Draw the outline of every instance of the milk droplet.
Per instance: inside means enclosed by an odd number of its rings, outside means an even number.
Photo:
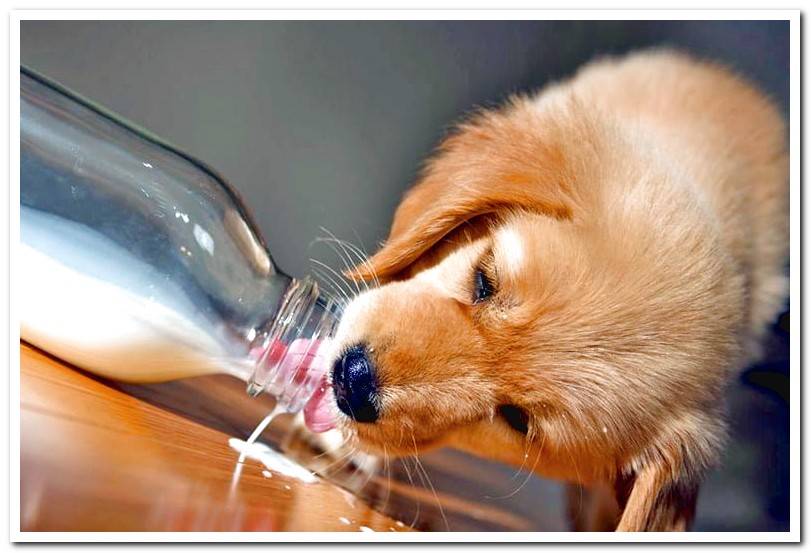
[[[359,528],[361,532],[375,532],[374,530],[368,527],[364,526],[360,526]]]
[[[263,470],[262,473],[265,478],[272,478],[272,476],[273,476],[271,472],[267,470]]]
[[[350,520],[345,517],[341,516],[343,517],[339,517],[339,521],[344,524],[347,525],[351,524],[350,523]]]

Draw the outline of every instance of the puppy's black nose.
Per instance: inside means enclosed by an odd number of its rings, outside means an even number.
[[[344,413],[358,422],[369,423],[376,421],[379,415],[377,404],[377,382],[373,367],[366,350],[363,346],[354,346],[343,354],[334,364],[332,375],[332,384],[338,408]]]

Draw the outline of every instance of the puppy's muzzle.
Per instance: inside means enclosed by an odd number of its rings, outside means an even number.
[[[342,412],[357,422],[364,423],[371,423],[376,421],[379,416],[378,384],[373,364],[365,347],[360,344],[347,350],[334,364],[332,374],[332,384],[337,406]]]

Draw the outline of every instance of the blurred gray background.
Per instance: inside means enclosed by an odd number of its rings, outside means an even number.
[[[21,62],[150,130],[217,169],[243,195],[281,269],[298,276],[310,271],[309,257],[325,258],[312,239],[325,235],[320,226],[371,251],[386,237],[392,213],[428,153],[454,121],[476,106],[496,105],[512,92],[533,90],[568,74],[595,55],[620,52],[651,45],[673,45],[727,63],[762,86],[788,114],[789,22],[730,21],[606,22],[86,22],[23,21],[21,25]],[[734,434],[723,468],[713,474],[701,494],[696,530],[783,530],[788,528],[788,314],[774,327],[768,360],[744,373],[729,392]],[[559,502],[559,490],[539,481],[527,486],[514,501],[515,509],[530,512],[538,502]]]

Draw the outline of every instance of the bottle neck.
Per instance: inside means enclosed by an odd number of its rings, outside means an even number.
[[[321,293],[316,282],[309,276],[302,279],[291,279],[283,295],[275,315],[259,330],[251,346],[251,356],[255,361],[253,371],[247,381],[247,393],[253,397],[265,391],[275,396],[280,406],[288,412],[299,412],[320,384],[328,362],[330,342],[336,331],[342,313],[339,303],[332,298]]]

